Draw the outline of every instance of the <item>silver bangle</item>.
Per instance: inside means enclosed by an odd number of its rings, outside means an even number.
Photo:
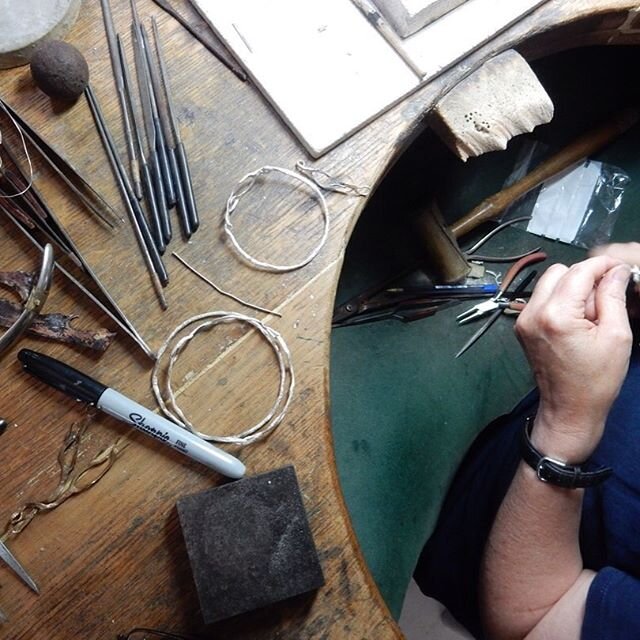
[[[315,183],[299,173],[286,169],[273,166],[264,166],[259,169],[245,175],[228,198],[224,216],[224,233],[235,251],[246,263],[257,269],[270,272],[281,273],[292,271],[307,265],[316,257],[324,245],[329,234],[329,213],[326,201],[322,193]],[[276,265],[256,259],[241,247],[234,234],[231,218],[238,205],[240,198],[251,190],[260,176],[264,176],[272,172],[278,172],[301,182],[311,190],[318,201],[322,212],[323,222],[323,231],[321,239],[315,248],[300,262],[289,265]]]
[[[48,243],[44,247],[40,269],[38,277],[30,292],[21,314],[8,330],[0,337],[0,354],[4,353],[26,331],[38,314],[46,301],[50,290],[55,262],[52,245]]]
[[[179,425],[206,440],[212,442],[233,444],[242,446],[250,444],[263,438],[276,428],[283,420],[290,404],[295,386],[295,379],[290,351],[281,334],[258,319],[238,313],[221,311],[205,313],[188,319],[175,328],[159,349],[157,359],[152,372],[151,383],[153,393],[160,408],[164,415]],[[247,324],[257,331],[271,347],[277,360],[280,378],[276,399],[270,410],[259,422],[236,435],[226,436],[216,436],[201,432],[196,429],[179,406],[171,385],[171,377],[174,366],[181,353],[198,333],[210,329],[218,324],[226,323],[239,322]],[[178,340],[170,350],[164,385],[164,393],[160,390],[160,374],[161,360],[178,334],[194,325],[190,332]]]

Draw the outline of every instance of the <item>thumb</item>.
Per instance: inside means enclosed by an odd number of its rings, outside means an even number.
[[[607,324],[614,325],[622,323],[628,326],[628,319],[626,311],[626,292],[630,277],[630,267],[626,264],[621,264],[611,269],[602,277],[595,291],[595,306],[600,324]]]

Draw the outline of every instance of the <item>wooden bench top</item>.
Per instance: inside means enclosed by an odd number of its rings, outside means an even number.
[[[520,49],[531,56],[580,43],[637,43],[640,15],[632,0],[553,0],[317,161],[312,161],[253,84],[241,82],[150,0],[137,1],[141,16],[156,15],[164,38],[184,142],[189,153],[202,225],[189,243],[176,236],[164,259],[172,281],[167,289],[168,311],[160,311],[128,222],[112,233],[92,220],[38,162],[37,185],[103,283],[152,348],[157,349],[175,326],[195,314],[224,310],[257,315],[282,334],[291,349],[296,375],[296,393],[285,421],[267,440],[233,452],[240,456],[252,474],[294,464],[327,584],[316,593],[218,624],[205,633],[212,638],[392,638],[401,636],[365,566],[343,502],[333,456],[328,386],[330,324],[334,295],[346,243],[367,199],[333,193],[326,195],[331,215],[330,238],[318,257],[307,267],[284,275],[259,272],[241,263],[220,236],[226,198],[243,174],[267,164],[291,169],[301,159],[339,177],[375,188],[394,159],[421,129],[423,115],[445,91],[493,54],[526,41]],[[107,639],[138,625],[191,633],[203,632],[197,599],[175,507],[178,497],[220,484],[223,478],[105,416],[98,416],[86,431],[78,466],[124,435],[129,444],[99,484],[35,519],[7,544],[40,585],[41,595],[33,594],[6,568],[0,569],[0,608],[10,619],[0,627],[1,639]],[[173,378],[181,405],[196,425],[216,433],[236,433],[265,414],[277,389],[277,371],[269,350],[255,336],[235,327],[198,338],[180,359]],[[16,359],[17,346],[1,358],[0,415],[11,423],[0,439],[2,525],[23,503],[47,499],[59,481],[58,453],[71,424],[85,413],[80,405],[24,375]],[[112,175],[84,99],[62,111],[34,87],[27,68],[0,72],[0,94],[76,165],[114,206],[123,211]],[[237,235],[261,258],[284,262],[302,258],[317,240],[320,229],[319,211],[285,183],[269,182],[244,197]],[[151,362],[127,336],[120,336],[103,356],[27,337],[19,343],[65,361],[155,409],[150,387]],[[124,153],[118,106],[99,2],[84,2],[77,24],[66,38],[87,57],[95,90]],[[77,314],[76,327],[116,327],[57,273],[45,311]],[[0,224],[1,270],[35,270],[39,254],[3,219]],[[282,318],[256,313],[213,291],[169,255],[174,250],[225,289],[256,304],[280,311]],[[129,2],[112,0],[116,25],[129,42]],[[185,2],[173,4],[186,13]]]

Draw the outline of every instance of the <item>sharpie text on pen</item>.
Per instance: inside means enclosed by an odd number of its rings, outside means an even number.
[[[168,432],[156,428],[146,423],[144,416],[137,413],[130,413],[129,418],[131,422],[145,432],[159,440],[166,442],[170,441],[170,436]]]

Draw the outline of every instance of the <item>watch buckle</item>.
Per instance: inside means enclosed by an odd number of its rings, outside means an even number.
[[[571,469],[566,463],[548,456],[541,456],[536,467],[536,474],[538,479],[542,482],[548,483],[550,481],[541,474],[546,466],[546,465],[553,464],[565,469]]]

